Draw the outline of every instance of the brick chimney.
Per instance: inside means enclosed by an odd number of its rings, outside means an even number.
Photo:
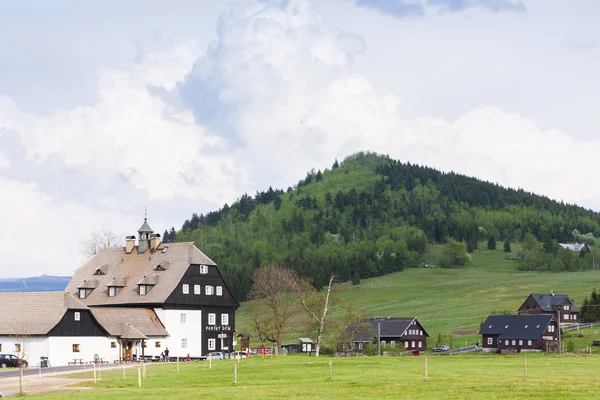
[[[156,233],[151,236],[150,243],[150,249],[152,252],[156,250],[158,250],[157,249],[161,242],[161,238],[160,234]]]
[[[126,253],[128,254],[132,253],[133,250],[135,246],[135,236],[126,236],[125,241],[126,244],[125,249]]]

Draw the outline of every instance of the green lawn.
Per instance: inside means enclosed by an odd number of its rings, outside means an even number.
[[[238,368],[238,383],[233,383],[233,360],[214,361],[212,370],[205,361],[182,365],[179,374],[174,364],[148,366],[148,378],[143,379],[143,388],[137,388],[137,369],[129,369],[124,379],[120,370],[103,373],[103,380],[96,385],[92,381],[82,384],[100,390],[63,393],[30,397],[44,399],[112,399],[116,398],[173,399],[214,398],[251,399],[277,398],[346,399],[362,398],[451,399],[544,399],[553,398],[568,399],[597,398],[600,385],[598,373],[599,356],[567,356],[532,354],[527,355],[527,379],[524,375],[524,354],[514,356],[476,355],[428,357],[429,378],[425,379],[425,357],[366,357],[342,359],[333,358],[333,380],[329,381],[329,358],[311,358],[304,356],[293,356],[261,360],[257,358],[242,360]],[[92,371],[75,376],[90,378]]]
[[[482,242],[472,256],[472,263],[468,266],[453,269],[437,268],[409,268],[401,272],[375,278],[362,280],[356,287],[346,283],[338,286],[343,301],[363,306],[367,316],[389,316],[402,317],[417,316],[434,339],[427,344],[434,345],[437,334],[450,338],[456,330],[478,330],[480,325],[490,313],[516,310],[530,293],[549,293],[552,289],[558,294],[568,294],[579,305],[600,281],[600,270],[589,270],[581,272],[526,272],[517,269],[517,263],[506,259],[506,254],[501,249],[489,251]],[[241,332],[252,332],[243,304],[236,315],[237,329]],[[453,337],[453,347],[480,341],[480,335],[469,335],[465,337]],[[308,334],[299,323],[294,323],[295,328],[286,336],[289,342]],[[432,261],[440,251],[442,246],[430,246],[428,256]],[[577,341],[578,347],[585,348],[591,341],[591,336],[588,342]],[[328,340],[333,341],[333,334]]]

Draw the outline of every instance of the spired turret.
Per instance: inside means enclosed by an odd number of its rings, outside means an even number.
[[[150,246],[150,240],[153,233],[152,229],[149,225],[145,216],[143,225],[138,229],[138,253],[141,254],[145,252]]]

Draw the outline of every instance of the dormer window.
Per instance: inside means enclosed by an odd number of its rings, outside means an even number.
[[[208,266],[206,265],[200,265],[200,274],[208,274]]]
[[[102,268],[98,268],[94,273],[93,275],[105,275],[105,273],[100,269]]]
[[[112,286],[108,288],[108,296],[111,297],[115,297],[118,292],[117,287]]]
[[[139,285],[139,293],[140,295],[144,295],[146,294],[147,286],[145,285]]]
[[[167,270],[162,266],[164,265],[161,264],[157,265],[154,269],[154,271],[163,271]]]
[[[91,293],[92,289],[80,288],[79,291],[79,298],[81,299],[85,299]]]

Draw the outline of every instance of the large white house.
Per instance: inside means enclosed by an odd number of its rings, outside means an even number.
[[[168,348],[170,357],[202,357],[213,351],[233,350],[233,335],[235,324],[235,311],[239,305],[228,288],[216,264],[191,243],[161,243],[160,235],[154,233],[145,219],[142,226],[138,231],[138,242],[133,235],[126,237],[126,247],[103,249],[75,273],[64,292],[30,293],[0,293],[0,353],[24,355],[31,365],[36,365],[42,357],[49,357],[51,365],[65,365],[76,360],[86,362],[99,358],[112,362],[127,361],[143,356],[158,356]]]

